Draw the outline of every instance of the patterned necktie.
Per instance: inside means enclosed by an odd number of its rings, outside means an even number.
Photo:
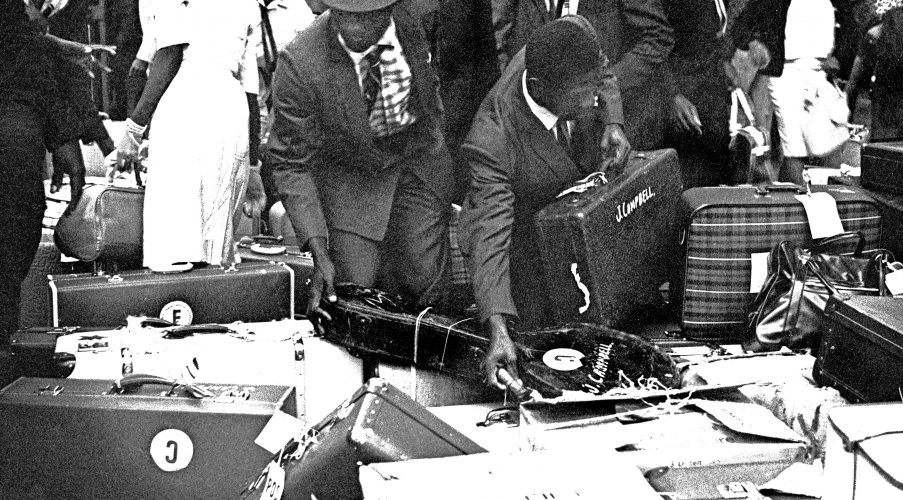
[[[365,56],[362,62],[364,68],[363,89],[363,93],[367,107],[368,115],[372,110],[381,89],[381,72],[380,61],[381,55],[389,46],[380,45]]]
[[[557,140],[567,155],[571,158],[572,150],[571,152],[570,135],[567,125],[567,120],[560,119],[555,123],[556,130]]]

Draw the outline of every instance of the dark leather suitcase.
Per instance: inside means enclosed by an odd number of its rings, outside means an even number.
[[[900,367],[903,362],[903,298],[860,296],[852,296],[845,299],[832,298],[826,307],[827,329],[823,334],[813,374],[818,384],[835,387],[846,398],[854,403],[869,402],[900,402],[903,389],[903,371]]]
[[[872,189],[900,194],[903,194],[903,140],[894,142],[876,142],[867,144],[862,148],[861,163],[861,181],[863,186]]]
[[[304,314],[308,299],[309,283],[314,271],[313,260],[309,252],[303,252],[295,245],[283,245],[279,244],[261,245],[263,249],[278,247],[284,247],[285,251],[277,254],[261,253],[250,246],[243,246],[240,242],[238,251],[241,261],[245,263],[258,262],[281,263],[291,268],[294,273],[294,299],[298,314]]]
[[[306,435],[290,442],[277,457],[285,473],[283,499],[347,500],[363,498],[358,476],[358,465],[364,464],[426,458],[435,458],[487,452],[487,451],[382,379],[376,378],[370,380],[333,412],[309,430]],[[262,498],[266,481],[265,473],[253,482],[251,498]],[[429,498],[429,492],[424,492],[424,498]]]
[[[144,189],[136,187],[124,187],[113,185],[89,185],[84,188],[82,196],[77,205],[70,213],[60,218],[56,227],[55,240],[62,253],[86,262],[103,261],[116,261],[133,263],[141,260],[143,240],[143,211]]]
[[[74,369],[74,355],[65,353],[56,354],[57,339],[61,336],[76,333],[83,333],[87,336],[104,328],[76,327],[31,327],[14,332],[10,338],[10,347],[11,359],[16,365],[20,376],[66,378]]]
[[[623,173],[606,185],[563,196],[536,214],[535,219],[546,282],[548,296],[555,310],[556,323],[589,322],[620,328],[638,323],[650,305],[659,305],[663,302],[659,287],[669,281],[678,245],[678,212],[682,187],[678,160],[675,151],[668,149],[634,154]]]
[[[413,305],[405,303],[403,298],[352,285],[338,285],[337,290],[340,299],[328,310],[334,321],[323,323],[324,339],[345,347],[356,356],[440,371],[483,384],[484,374],[481,366],[490,341],[471,318],[453,318],[418,309]],[[563,390],[597,393],[618,387],[621,374],[632,380],[655,377],[666,387],[677,387],[679,376],[671,359],[654,346],[639,337],[598,325],[570,324],[552,328],[517,332],[515,338],[519,356],[521,375],[529,385],[548,397],[560,396]],[[562,364],[550,360],[557,355],[567,358]]]
[[[247,263],[239,265],[233,270],[213,266],[175,274],[154,273],[148,270],[128,271],[112,276],[101,276],[86,274],[52,276],[49,283],[53,326],[68,325],[115,327],[124,325],[127,315],[159,317],[176,324],[207,323],[256,322],[280,319],[293,319],[295,306],[294,299],[294,272],[290,266],[277,263]]]
[[[803,204],[793,197],[801,192],[794,186],[747,186],[730,187],[704,187],[689,189],[683,195],[685,218],[681,252],[683,261],[680,267],[683,275],[675,289],[678,302],[682,302],[681,321],[685,336],[694,339],[740,342],[744,334],[747,321],[747,308],[757,295],[750,292],[752,253],[769,253],[774,246],[784,240],[811,242],[811,233]],[[845,231],[860,231],[864,237],[864,250],[876,249],[880,243],[881,216],[876,204],[862,189],[843,186],[812,186],[812,192],[827,192],[834,198]]]
[[[0,392],[0,498],[120,499],[125,498],[234,498],[242,491],[248,476],[257,473],[272,455],[253,442],[277,409],[294,416],[297,412],[293,388],[281,386],[245,386],[205,384],[190,388],[183,386],[173,388],[168,384],[124,385],[130,388],[123,393],[113,390],[113,381],[33,378],[21,378]]]

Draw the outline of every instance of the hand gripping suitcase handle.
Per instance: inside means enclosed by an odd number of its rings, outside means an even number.
[[[132,374],[124,376],[115,382],[109,394],[122,394],[145,385],[162,385],[170,387],[170,392],[180,386],[184,388],[188,394],[196,398],[214,397],[214,394],[202,387],[155,375],[145,374]]]

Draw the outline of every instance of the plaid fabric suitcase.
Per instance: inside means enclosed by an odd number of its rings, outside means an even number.
[[[115,385],[114,381],[37,378],[20,378],[0,392],[0,498],[7,499],[164,499],[237,498],[247,479],[267,463],[270,454],[253,442],[277,409],[294,416],[297,406],[293,387],[265,385],[200,384],[183,385],[146,376],[134,376]]]
[[[309,429],[305,435],[289,442],[276,457],[276,467],[284,469],[284,488],[282,499],[355,500],[363,498],[358,475],[358,466],[362,464],[399,461],[422,458],[436,458],[487,452],[483,448],[382,379],[373,378],[324,419]],[[249,486],[250,494],[245,498],[268,498],[265,487],[269,467]],[[424,498],[429,498],[429,492],[424,492]]]
[[[903,360],[903,298],[862,296],[854,296],[843,300],[832,298],[826,308],[828,328],[824,333],[813,372],[813,376],[820,385],[835,387],[845,398],[855,403],[872,402],[900,402],[903,386],[903,371],[899,368]]]
[[[862,149],[861,162],[861,181],[863,186],[872,189],[894,193],[903,194],[903,142],[879,142],[866,144]]]
[[[243,263],[232,270],[214,266],[173,274],[155,273],[148,270],[127,271],[113,276],[86,274],[52,276],[49,283],[52,320],[52,325],[93,326],[117,327],[124,324],[128,315],[158,317],[177,324],[208,323],[255,322],[294,318],[294,272],[291,267],[280,263]]]
[[[677,287],[678,301],[682,302],[681,318],[684,334],[687,338],[737,342],[742,339],[747,322],[747,308],[757,294],[750,292],[753,254],[770,252],[773,246],[784,240],[811,242],[809,225],[802,203],[794,198],[802,188],[782,186],[757,187],[747,185],[732,187],[705,187],[689,189],[683,195],[687,221],[682,243],[683,264],[681,286]],[[865,240],[864,250],[878,249],[881,230],[881,215],[874,201],[859,188],[840,186],[812,186],[812,192],[827,192],[834,198],[845,231],[861,231]]]
[[[633,153],[623,173],[608,184],[565,195],[538,212],[534,217],[548,297],[554,309],[556,323],[589,322],[615,328],[624,328],[641,322],[643,313],[651,312],[663,303],[660,287],[671,278],[674,259],[678,246],[680,196],[682,184],[677,155],[673,149]]]

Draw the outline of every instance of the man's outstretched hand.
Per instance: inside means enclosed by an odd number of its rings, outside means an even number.
[[[517,356],[516,347],[510,336],[505,319],[503,315],[492,315],[487,322],[491,338],[490,345],[483,363],[484,375],[488,384],[504,390],[507,386],[498,376],[498,369],[503,367],[514,380],[519,380],[517,368]]]

